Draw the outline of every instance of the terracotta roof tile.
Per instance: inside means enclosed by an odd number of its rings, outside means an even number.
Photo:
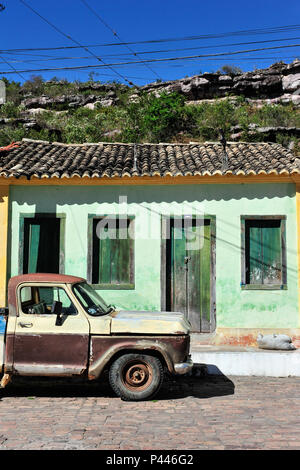
[[[65,177],[70,178],[74,176],[96,178],[107,177],[142,176],[173,176],[231,174],[235,175],[266,174],[288,174],[300,172],[300,160],[288,150],[276,143],[227,143],[226,149],[227,155],[227,165],[224,166],[224,151],[221,143],[161,144],[126,144],[118,143],[74,144],[70,145],[59,143],[51,143],[24,139],[15,145],[0,149],[0,176],[9,177],[52,177]]]

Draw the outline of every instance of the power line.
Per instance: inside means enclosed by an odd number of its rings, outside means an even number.
[[[55,56],[46,54],[37,54],[22,52],[16,52],[10,51],[0,50],[0,53],[9,54],[15,56],[23,56],[40,57],[51,58],[55,58]]]
[[[230,58],[230,61],[242,61],[261,60],[269,60],[280,61],[284,59],[288,60],[292,60],[297,59],[299,58],[298,54],[297,56],[286,56],[274,57],[268,56],[262,57],[254,57]],[[182,67],[188,64],[179,64],[171,66],[170,64],[170,67]],[[218,58],[218,61],[228,61],[228,59],[224,58]],[[213,58],[207,58],[207,60],[211,61],[215,61],[217,59]]]
[[[8,72],[11,73],[15,73],[19,76],[24,80],[26,80],[21,73],[21,72],[16,69],[15,68],[13,65],[6,60],[0,55],[0,59],[2,59],[2,61],[6,63],[14,72]]]
[[[123,42],[119,35],[118,34],[114,29],[110,27],[106,21],[104,21],[102,17],[84,0],[80,0],[85,6],[88,10],[92,12],[104,26],[112,32],[115,38],[119,39],[119,41]],[[135,56],[139,58],[139,54],[134,51],[129,45],[125,44],[126,48]],[[146,63],[143,64],[159,79],[161,79],[161,77]]]
[[[77,46],[82,48],[92,56],[109,68],[110,68],[110,70],[121,78],[129,84],[134,85],[133,83],[120,73],[119,72],[114,70],[110,65],[105,64],[105,63],[101,58],[97,56],[92,52],[85,46],[83,46],[76,40],[69,35],[66,34],[52,23],[40,14],[23,0],[19,0],[20,2],[34,13],[60,34],[62,35],[76,44]]]
[[[196,36],[190,36],[149,40],[114,43],[91,44],[87,45],[65,46],[50,47],[30,48],[1,49],[1,52],[17,52],[57,50],[72,49],[82,48],[87,47],[100,47],[141,44],[163,43],[170,42],[189,41],[207,39],[213,38],[214,39],[222,37],[239,36],[250,35],[271,34],[275,34],[279,32],[286,32],[297,31],[300,29],[300,25],[291,25],[289,26],[285,26],[253,30],[245,30],[233,32],[226,33],[212,34]],[[70,39],[70,37],[64,34],[64,36]],[[27,7],[32,9],[30,6]]]
[[[291,60],[298,59],[300,55],[295,55],[293,56],[268,56],[252,57],[248,57],[230,58],[230,61],[242,61],[263,60],[265,61],[268,60],[278,61],[283,60]],[[152,80],[148,77],[139,77],[135,76],[127,75],[128,78],[139,80],[141,79],[146,80]],[[101,76],[113,77],[115,75],[107,74],[101,72]],[[182,63],[184,64],[178,64],[172,67],[182,67],[189,64]],[[5,71],[7,72],[0,72],[1,75],[7,74],[11,74],[15,72]],[[39,72],[46,71],[51,71],[57,69],[40,69]],[[218,58],[218,61],[228,61],[228,58]],[[85,65],[81,69],[75,69],[79,72],[84,72]],[[207,60],[211,61],[215,61],[217,59],[208,57]],[[66,68],[62,67],[57,70],[66,70]],[[9,64],[3,60],[3,62],[0,61],[0,64],[5,63]],[[22,73],[28,72],[32,72],[29,70],[26,70]],[[93,65],[89,65],[90,68],[93,69]],[[72,67],[67,69],[68,70],[72,70]],[[30,61],[26,61],[26,63],[30,63]],[[0,56],[0,59],[4,58]],[[162,64],[156,64],[159,65],[164,65]],[[19,61],[14,61],[17,63]]]
[[[178,52],[191,50],[206,49],[213,48],[228,47],[245,45],[269,43],[285,41],[299,40],[300,37],[292,37],[294,38],[289,38],[273,39],[258,41],[242,42],[236,43],[209,45],[192,47],[184,48],[180,48],[166,49],[150,51],[140,51],[139,54],[141,55],[148,54],[152,54],[170,52]],[[118,57],[126,54],[119,53],[121,54],[109,55],[104,56],[106,57]]]
[[[173,52],[193,50],[212,48],[246,45],[266,43],[280,42],[282,41],[299,40],[300,37],[289,38],[277,39],[261,41],[256,41],[237,43],[226,44],[210,45],[202,46],[187,48],[181,48],[151,51],[144,51],[138,53],[141,54],[155,54],[169,52]],[[46,56],[42,55],[41,57],[46,57],[41,59],[22,60],[14,59],[19,63],[23,63],[42,62],[46,61],[67,60],[76,60],[89,59],[89,56],[53,56]],[[121,54],[103,55],[101,57],[111,58],[125,56],[125,57],[129,55],[125,53],[119,53]],[[27,53],[23,55],[28,55]],[[38,54],[37,57],[40,57]],[[35,55],[32,56],[35,57]]]
[[[24,73],[27,72],[37,72],[48,71],[69,70],[86,69],[107,67],[111,69],[112,66],[135,65],[140,64],[144,62],[150,63],[157,62],[161,62],[183,60],[189,60],[203,58],[227,56],[261,51],[279,49],[283,49],[294,47],[299,47],[300,44],[291,44],[293,45],[277,46],[244,50],[240,51],[224,52],[213,54],[208,54],[189,56],[176,57],[164,58],[152,59],[148,59],[144,61],[137,61],[119,62],[110,64],[92,65],[87,65],[68,67],[60,67],[39,69],[23,70],[18,71]],[[11,72],[0,72],[2,74],[13,73]]]
[[[7,65],[13,69],[15,73],[19,75],[24,81],[26,79],[21,75],[22,74],[18,72],[6,59],[1,56],[0,55],[0,59],[3,59],[1,60],[7,64]],[[2,12],[5,8],[5,6],[4,5],[0,3],[0,12]]]

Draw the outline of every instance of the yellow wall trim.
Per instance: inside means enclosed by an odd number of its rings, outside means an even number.
[[[298,184],[300,183],[296,184],[296,202],[297,232],[297,251],[298,271],[298,299],[299,319],[299,325],[300,323],[300,184]]]
[[[0,185],[4,186],[11,185],[62,185],[139,185],[165,185],[188,184],[234,184],[257,183],[300,183],[300,175],[277,175],[273,173],[271,174],[265,174],[242,176],[228,175],[206,176],[178,176],[174,177],[170,176],[163,177],[157,176],[149,176],[131,177],[127,176],[121,177],[107,177],[95,178],[74,176],[70,178],[65,177],[59,178],[55,177],[51,178],[45,177],[39,178],[34,176],[29,180],[25,177],[16,178],[14,177],[0,177]]]
[[[8,216],[9,194],[9,186],[0,186],[0,307],[4,307],[6,304],[7,277],[7,248],[8,226]]]

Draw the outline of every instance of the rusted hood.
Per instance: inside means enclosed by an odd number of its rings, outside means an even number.
[[[176,312],[140,311],[122,311],[111,313],[112,320],[111,323],[111,333],[149,334],[189,334],[191,325],[182,313]]]

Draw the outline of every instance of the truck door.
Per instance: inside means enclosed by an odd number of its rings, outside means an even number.
[[[89,346],[89,322],[82,312],[77,309],[73,302],[71,297],[63,286],[25,284],[18,288],[18,299],[19,305],[15,333],[13,366],[14,372],[23,375],[40,375],[61,376],[80,375],[87,369]],[[57,316],[51,312],[51,307],[54,301],[60,301],[62,305],[62,322],[57,322]]]

